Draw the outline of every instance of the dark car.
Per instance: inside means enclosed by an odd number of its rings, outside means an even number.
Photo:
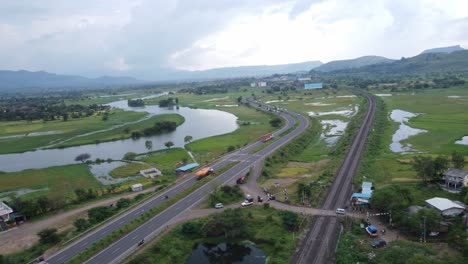
[[[371,245],[374,249],[375,248],[385,247],[387,243],[386,242],[385,240],[381,239],[376,239],[372,241]]]

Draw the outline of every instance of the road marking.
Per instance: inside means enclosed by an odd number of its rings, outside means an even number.
[[[120,247],[118,247],[114,250],[113,250],[112,254],[116,253],[116,252],[120,251]]]
[[[137,237],[138,236],[134,236],[131,240],[135,240]]]

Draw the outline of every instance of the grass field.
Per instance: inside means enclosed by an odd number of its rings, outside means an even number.
[[[101,185],[93,176],[85,164],[74,164],[72,165],[68,165],[55,167],[51,167],[43,169],[33,169],[16,172],[0,173],[0,192],[15,190],[24,188],[29,189],[39,189],[48,187],[50,192],[58,193],[64,196],[71,192],[78,187],[84,187],[89,188],[101,186]]]
[[[139,171],[142,170],[151,168],[153,166],[143,163],[137,163],[131,162],[133,163],[129,163],[126,165],[119,167],[116,168],[109,173],[112,177],[117,178],[122,178],[139,175]]]
[[[69,141],[59,144],[58,147],[67,147],[71,146],[89,144],[93,144],[97,142],[101,142],[118,140],[130,138],[131,135],[131,131],[143,130],[145,128],[151,127],[157,122],[169,121],[176,122],[178,126],[182,124],[185,120],[181,115],[177,114],[165,114],[161,115],[158,115],[142,121],[130,125],[126,125],[118,128],[82,137],[78,137]],[[129,132],[125,132],[127,128]]]
[[[463,88],[437,89],[428,89],[411,93],[402,93],[393,96],[383,97],[390,111],[393,109],[399,109],[415,113],[423,113],[409,120],[409,124],[411,127],[428,130],[428,132],[411,137],[405,141],[413,145],[416,150],[430,153],[443,154],[449,154],[453,151],[463,152],[467,153],[467,146],[454,144],[455,141],[460,139],[464,136],[468,135],[468,86]],[[451,98],[448,96],[461,96],[457,98]]]
[[[144,161],[156,165],[156,167],[162,171],[164,175],[175,175],[176,163],[180,162],[187,159],[187,163],[192,163],[193,161],[186,151],[181,148],[172,148],[170,149],[166,149],[153,152],[146,155],[141,159]]]
[[[101,115],[95,115],[86,118],[69,120],[65,122],[61,121],[48,122],[36,121],[29,123],[25,121],[9,122],[0,122],[0,137],[29,133],[38,132],[56,131],[58,134],[35,136],[31,136],[12,138],[0,138],[0,154],[26,151],[49,145],[52,141],[59,141],[82,134],[98,130],[107,129],[113,126],[137,120],[145,116],[147,113],[139,112],[133,112],[118,110],[111,110],[107,121],[103,121]]]

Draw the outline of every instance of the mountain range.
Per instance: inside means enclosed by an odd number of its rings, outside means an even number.
[[[383,74],[416,74],[432,72],[468,71],[468,51],[458,45],[447,47],[429,49],[414,57],[394,60],[378,56],[366,56],[353,59],[332,61],[324,64],[319,61],[311,61],[299,63],[276,65],[245,66],[235,67],[218,68],[200,71],[183,71],[171,70],[162,75],[167,80],[180,80],[187,81],[266,76],[272,75],[313,71],[321,73],[342,74],[350,74],[357,73],[370,74],[374,73]],[[16,71],[0,71],[0,92],[12,93],[35,90],[59,90],[79,88],[93,88],[129,86],[147,84],[152,82],[140,80],[130,77],[119,77],[105,76],[97,78],[88,78],[80,76],[55,74],[42,71],[33,72],[24,70]],[[163,78],[155,75],[159,79]]]

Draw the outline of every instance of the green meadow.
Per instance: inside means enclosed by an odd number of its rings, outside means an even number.
[[[137,120],[144,117],[147,113],[137,112],[133,112],[118,110],[110,110],[108,120],[103,121],[101,115],[97,114],[90,117],[65,121],[54,121],[48,122],[38,121],[34,121],[30,123],[25,121],[5,122],[1,122],[0,129],[0,154],[29,151],[41,147],[45,147],[54,142],[61,141],[79,135],[99,130],[108,129],[114,126]],[[3,137],[21,134],[42,132],[55,131],[55,134],[36,136],[28,136],[4,138]]]

